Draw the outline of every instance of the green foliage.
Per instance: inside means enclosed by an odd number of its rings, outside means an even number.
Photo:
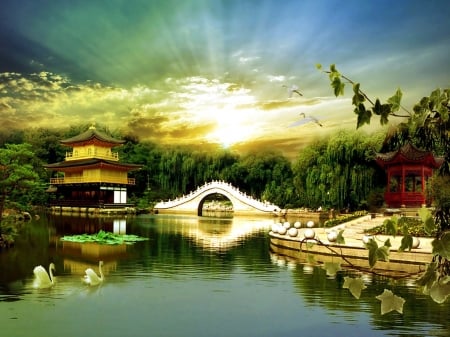
[[[369,266],[372,268],[374,267],[377,261],[389,261],[389,248],[391,247],[390,240],[388,239],[384,242],[383,246],[379,246],[374,238],[370,238],[366,244],[365,245],[369,252],[368,255],[369,262]]]
[[[348,83],[353,86],[353,91],[352,104],[354,107],[354,111],[357,116],[357,128],[361,127],[365,124],[369,124],[373,115],[379,116],[381,125],[386,125],[389,121],[389,117],[394,115],[400,109],[401,105],[402,92],[399,88],[394,95],[387,99],[387,103],[381,103],[380,99],[377,98],[374,103],[361,89],[359,83],[353,81],[340,73],[337,69],[335,64],[331,64],[329,70],[323,70],[322,65],[316,65],[317,69],[327,74],[329,78],[331,86],[336,97],[344,95],[345,84]]]
[[[375,297],[381,301],[381,315],[387,314],[388,313],[392,311],[396,311],[401,314],[403,313],[403,306],[405,302],[403,298],[396,295],[390,290],[386,289],[384,289],[383,293]]]
[[[395,236],[398,234],[398,218],[395,216],[391,217],[391,218],[384,220],[383,225],[385,228],[385,234]]]
[[[398,218],[397,216],[393,216],[393,217],[384,221],[382,225],[374,227],[365,231],[365,233],[373,235],[379,234],[390,235],[394,236],[399,235],[409,234],[416,237],[428,237],[436,233],[436,226],[433,227],[429,233],[425,231],[425,227],[423,221],[419,219],[411,217],[406,217]],[[390,224],[390,229],[387,228],[386,224]]]
[[[436,255],[438,255],[448,260],[450,259],[450,232],[444,232],[437,240],[433,240],[432,245],[432,253]]]
[[[363,290],[367,288],[364,283],[364,282],[361,277],[355,278],[350,277],[346,276],[345,278],[344,276],[344,281],[343,288],[345,289],[349,289],[350,293],[357,299],[359,299]]]
[[[64,236],[60,239],[63,241],[67,241],[81,243],[93,243],[113,245],[124,244],[132,244],[138,241],[143,241],[148,240],[148,238],[138,237],[140,236],[129,234],[116,234],[101,230],[95,234],[87,234]]]
[[[411,250],[413,246],[413,236],[407,233],[402,237],[401,244],[398,250],[401,251],[407,251],[405,250],[411,251]]]
[[[418,213],[424,225],[424,231],[429,235],[433,235],[436,231],[436,225],[431,212],[429,209],[422,207],[424,208],[419,209]]]
[[[396,93],[394,95],[387,99],[387,101],[390,105],[392,113],[393,112],[395,112],[399,110],[401,106],[402,93],[400,89],[397,89]]]
[[[367,211],[355,211],[355,212],[348,214],[342,214],[333,219],[326,220],[323,225],[325,227],[333,227],[340,224],[345,223],[350,221],[361,217],[368,214]]]
[[[340,230],[337,235],[335,243],[336,242],[338,244],[345,244],[345,239],[343,235],[344,231],[345,230]]]
[[[35,156],[30,144],[6,144],[4,148],[0,148],[0,215],[3,213],[6,203],[14,204],[25,207],[33,201],[33,197],[42,193],[44,188],[40,182],[38,172],[38,166],[42,167],[42,164],[36,160]]]
[[[293,181],[298,194],[305,203],[315,208],[321,206],[326,209],[332,208],[340,210],[347,208],[354,210],[359,208],[374,190],[384,185],[384,172],[374,162],[374,150],[381,145],[381,138],[379,134],[369,136],[361,132],[350,133],[342,131],[325,140],[317,141],[303,149],[293,167],[294,177]]]
[[[5,247],[7,247],[13,244],[17,235],[18,235],[18,229],[15,218],[14,216],[10,216],[2,219],[0,223],[0,248]]]
[[[436,262],[431,262],[433,263],[428,264],[427,269],[421,276],[417,281],[417,284],[424,287],[429,289],[432,285],[437,279],[437,266],[438,266]]]

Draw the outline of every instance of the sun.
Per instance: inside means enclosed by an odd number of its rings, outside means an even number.
[[[243,142],[247,140],[253,136],[255,131],[253,126],[245,125],[236,123],[232,123],[230,120],[230,123],[220,125],[211,133],[206,136],[207,141],[221,144],[223,147],[227,148],[237,143]]]
[[[229,147],[237,143],[243,142],[254,137],[258,132],[258,124],[255,120],[255,115],[256,111],[252,111],[252,109],[238,109],[230,107],[216,112],[215,115],[216,128],[210,133],[205,136],[206,140],[209,142],[221,144],[224,147]]]

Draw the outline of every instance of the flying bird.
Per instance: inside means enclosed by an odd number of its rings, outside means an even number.
[[[99,261],[99,269],[100,277],[97,275],[95,271],[91,268],[86,269],[85,272],[86,273],[83,279],[83,281],[85,284],[94,286],[99,284],[104,281],[104,276],[102,271],[103,261]]]
[[[300,96],[303,96],[303,94],[299,91],[297,86],[295,85],[291,85],[293,86],[289,87],[285,85],[283,85],[283,87],[288,88],[288,97],[291,98],[295,92],[297,94]]]
[[[323,125],[316,117],[312,116],[306,116],[304,112],[300,113],[300,114],[303,118],[289,125],[289,127],[293,127],[305,124],[310,122],[314,122],[315,123],[321,127],[323,127]]]
[[[33,285],[34,288],[49,288],[53,286],[54,284],[53,270],[55,270],[55,265],[52,263],[50,263],[49,268],[49,274],[42,265],[36,266],[33,271],[35,278]]]

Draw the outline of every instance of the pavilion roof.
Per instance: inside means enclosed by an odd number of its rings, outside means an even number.
[[[409,142],[395,151],[384,153],[376,153],[376,161],[381,167],[390,166],[396,164],[420,164],[435,168],[439,168],[444,161],[444,157],[435,156],[431,151],[423,150],[418,148]]]
[[[88,159],[72,160],[49,164],[44,165],[45,168],[52,170],[61,170],[79,167],[107,166],[129,171],[134,170],[142,169],[142,165],[136,164],[132,164],[120,163],[116,161],[113,161],[95,158],[90,158]]]
[[[82,133],[76,136],[63,140],[60,141],[61,143],[66,145],[84,142],[91,140],[96,139],[103,142],[111,144],[111,145],[116,144],[116,145],[125,143],[125,140],[117,139],[114,138],[98,130],[93,126],[92,125],[89,129]]]

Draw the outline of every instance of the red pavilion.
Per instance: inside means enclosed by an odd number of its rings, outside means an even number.
[[[431,200],[427,200],[425,191],[428,178],[432,176],[433,170],[439,168],[442,164],[445,158],[435,156],[432,152],[419,149],[410,143],[407,143],[396,151],[385,153],[378,153],[376,156],[376,162],[387,172],[387,185],[385,193],[385,201],[388,207],[414,207],[429,206]]]

